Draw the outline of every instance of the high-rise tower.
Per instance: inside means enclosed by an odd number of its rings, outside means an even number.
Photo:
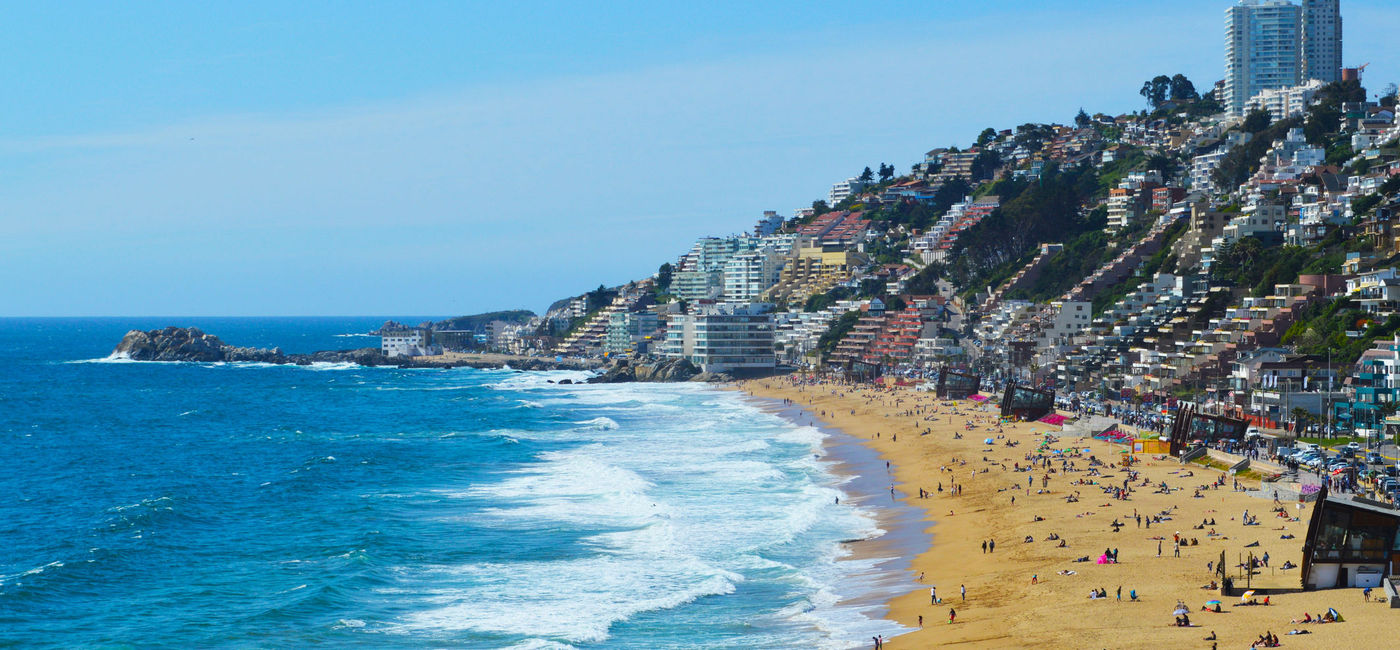
[[[1247,101],[1262,91],[1297,86],[1310,78],[1332,83],[1340,79],[1342,44],[1342,22],[1338,0],[1302,0],[1301,6],[1288,0],[1241,0],[1226,11],[1226,69],[1224,95],[1220,99],[1232,113],[1241,114]]]
[[[1340,13],[1340,0],[1303,0],[1302,24],[1303,30],[1303,80],[1316,79],[1329,83],[1339,81],[1342,64],[1342,19]]]

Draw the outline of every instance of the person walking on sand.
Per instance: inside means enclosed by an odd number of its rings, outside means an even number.
[[[961,594],[961,598],[964,603],[966,599],[966,591],[965,583],[964,585],[960,585]]]
[[[1122,593],[1122,589],[1120,584],[1117,588],[1116,593],[1116,601],[1121,602]]]
[[[956,615],[955,609],[950,608],[949,613],[950,618],[949,619],[949,624],[955,623]]]
[[[918,625],[921,630],[923,627],[923,616],[919,614],[918,619]]]
[[[1180,551],[1180,540],[1174,542],[1174,557],[1181,558]]]
[[[1157,557],[1161,557],[1162,551],[1162,540],[1158,540],[1158,544]]]
[[[936,586],[931,586],[929,591],[931,600],[931,605],[935,605],[938,604],[938,599],[936,595]]]
[[[993,538],[992,540],[989,540],[989,551],[990,553],[994,553],[995,546],[995,542]]]
[[[988,548],[988,544],[987,540],[983,540],[982,543],[982,551],[984,554],[987,553]]]

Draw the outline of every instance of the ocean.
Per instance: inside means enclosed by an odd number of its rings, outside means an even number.
[[[368,333],[386,318],[106,318],[102,319],[0,319],[0,444],[0,646],[210,647],[747,648],[861,647],[903,629],[881,618],[884,598],[912,588],[891,545],[860,541],[885,552],[854,559],[843,541],[869,539],[915,515],[892,504],[886,483],[850,473],[874,474],[884,463],[847,439],[831,457],[822,439],[841,434],[799,424],[734,392],[696,384],[559,385],[588,373],[497,370],[403,370],[327,363],[308,367],[130,362],[105,358],[128,329],[192,324],[235,344],[302,352],[376,345]]]

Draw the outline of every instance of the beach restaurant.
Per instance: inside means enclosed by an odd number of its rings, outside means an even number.
[[[1020,421],[1034,421],[1054,412],[1054,400],[1055,394],[1053,390],[1042,390],[1012,382],[1007,384],[1000,407],[1000,415],[1004,418],[1010,418]]]
[[[1169,434],[1171,455],[1176,456],[1189,448],[1191,441],[1199,440],[1207,444],[1222,440],[1243,440],[1248,427],[1248,422],[1242,419],[1221,415],[1198,414],[1191,405],[1182,405],[1178,409]]]
[[[962,399],[979,392],[982,378],[978,375],[953,370],[945,366],[940,370],[937,382],[937,398],[942,399]]]
[[[1395,574],[1400,567],[1400,512],[1386,504],[1355,496],[1349,498],[1329,496],[1325,486],[1318,494],[1303,548],[1302,569],[1302,588],[1310,589],[1379,587],[1384,577]]]

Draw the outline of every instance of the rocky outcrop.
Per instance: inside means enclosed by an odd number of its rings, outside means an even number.
[[[687,359],[671,359],[632,361],[622,359],[615,362],[601,374],[588,380],[591,383],[660,382],[682,382],[695,380],[696,377],[718,377],[714,373],[701,373],[699,369]],[[702,381],[708,381],[713,379],[702,379]]]
[[[508,357],[451,359],[447,360],[387,357],[377,348],[323,351],[306,354],[285,354],[279,348],[267,349],[232,346],[196,328],[167,327],[163,329],[146,331],[130,330],[112,352],[112,356],[142,361],[216,362],[260,362],[278,364],[309,365],[315,363],[352,363],[364,366],[390,366],[410,368],[445,368],[468,367],[496,369],[507,363],[514,370],[596,370],[601,364],[596,360]]]
[[[206,362],[235,361],[255,361],[273,363],[288,363],[287,357],[278,349],[265,349],[238,347],[225,344],[216,336],[207,334],[196,328],[167,327],[163,329],[147,331],[133,330],[128,332],[114,350],[112,356],[142,361],[183,361]]]

